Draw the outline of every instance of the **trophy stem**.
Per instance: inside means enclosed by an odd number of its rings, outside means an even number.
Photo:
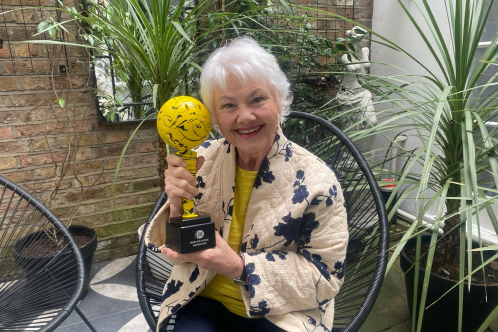
[[[186,169],[196,178],[196,170],[197,152],[190,150],[186,150],[184,151],[177,151],[175,154],[183,159],[187,163]],[[193,212],[194,204],[193,200],[189,200],[183,197],[183,206],[184,212],[181,219],[186,219],[198,217],[198,215]]]

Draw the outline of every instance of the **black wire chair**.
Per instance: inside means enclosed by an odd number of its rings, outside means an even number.
[[[329,122],[312,114],[292,111],[282,128],[287,138],[305,148],[320,158],[333,169],[342,187],[347,205],[349,232],[349,243],[347,253],[344,284],[335,299],[335,314],[333,331],[358,331],[370,312],[378,296],[383,280],[388,258],[389,228],[383,199],[375,177],[362,155],[349,138],[341,131]],[[145,247],[143,235],[140,243],[137,261],[137,288],[140,305],[151,330],[156,330],[162,292],[171,267]],[[164,191],[157,201],[144,228],[143,234],[145,234],[152,219],[167,200]]]
[[[76,306],[82,295],[84,282],[84,268],[82,256],[76,243],[68,230],[55,215],[36,199],[14,183],[0,176],[0,331],[54,331],[70,314],[74,308],[81,315]]]

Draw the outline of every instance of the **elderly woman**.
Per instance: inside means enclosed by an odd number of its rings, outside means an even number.
[[[146,237],[150,248],[156,247],[175,264],[163,293],[158,328],[169,331],[330,331],[333,325],[334,299],[343,281],[348,232],[344,197],[334,173],[317,157],[290,141],[283,135],[279,125],[288,113],[291,101],[290,84],[273,56],[249,38],[240,38],[214,52],[205,64],[201,78],[201,96],[222,136],[206,142],[198,149],[197,180],[186,170],[183,160],[173,154],[166,157],[170,168],[165,172],[168,201],[152,222]],[[182,197],[194,199],[198,215],[210,215],[216,226],[216,247],[188,254],[180,254],[162,245],[164,238],[164,223],[183,212]]]

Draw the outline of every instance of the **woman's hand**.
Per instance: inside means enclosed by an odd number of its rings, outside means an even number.
[[[168,248],[162,248],[160,252],[172,258],[180,260],[184,262],[191,262],[197,264],[199,267],[233,279],[234,278],[240,277],[244,268],[244,263],[242,258],[234,251],[230,247],[226,241],[221,237],[217,231],[215,231],[216,247],[186,254],[180,254]]]
[[[188,199],[193,200],[195,196],[199,194],[199,191],[196,187],[196,178],[187,170],[185,161],[180,157],[174,154],[169,154],[167,157],[168,168],[165,172],[165,191],[170,202],[170,217],[178,217],[183,215],[183,211],[182,198],[184,197]],[[201,168],[204,162],[204,157],[197,158],[196,169],[197,172]]]

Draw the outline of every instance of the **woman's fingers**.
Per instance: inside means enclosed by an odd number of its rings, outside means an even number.
[[[178,179],[182,179],[188,182],[192,187],[196,187],[196,180],[194,176],[185,168],[185,163],[182,158],[175,155],[170,154],[167,158],[168,164],[168,168],[164,174],[166,180],[174,178]]]
[[[194,176],[184,167],[185,163],[182,158],[175,155],[169,155],[167,159],[168,161],[168,168],[165,172],[165,178],[174,177],[188,181],[192,186],[196,187],[196,180]],[[174,156],[176,158],[170,158],[170,156]],[[173,161],[170,164],[169,160]]]
[[[181,259],[181,255],[178,253],[169,248],[165,247],[161,249],[161,253],[162,253],[176,260]]]
[[[186,168],[186,163],[182,158],[174,154],[167,155],[168,168],[165,172],[165,190],[171,203],[171,207],[170,216],[175,217],[183,213],[182,197],[191,200],[199,194],[199,190],[196,188],[197,180]],[[197,170],[201,167],[204,162],[204,157],[199,157],[195,166]]]
[[[186,164],[184,160],[180,157],[174,154],[168,154],[166,158],[168,165],[168,166],[181,167],[186,167]]]
[[[186,169],[182,167],[175,167],[168,169],[165,174],[165,178],[169,176],[169,177],[173,177],[178,179],[182,179],[188,182],[191,186],[195,187],[196,185],[196,178]]]
[[[188,180],[185,179],[186,175],[184,172],[172,172],[165,175],[165,184],[167,187],[170,183],[170,188],[177,187],[189,193],[194,196],[199,194],[199,193],[196,187],[195,179],[189,174]],[[189,197],[183,196],[187,198]],[[189,171],[184,170],[187,172]]]
[[[199,191],[194,187],[190,185],[187,181],[180,179],[175,178],[171,177],[165,180],[165,190],[169,197],[183,197],[188,199],[193,200],[195,196],[199,194]]]

